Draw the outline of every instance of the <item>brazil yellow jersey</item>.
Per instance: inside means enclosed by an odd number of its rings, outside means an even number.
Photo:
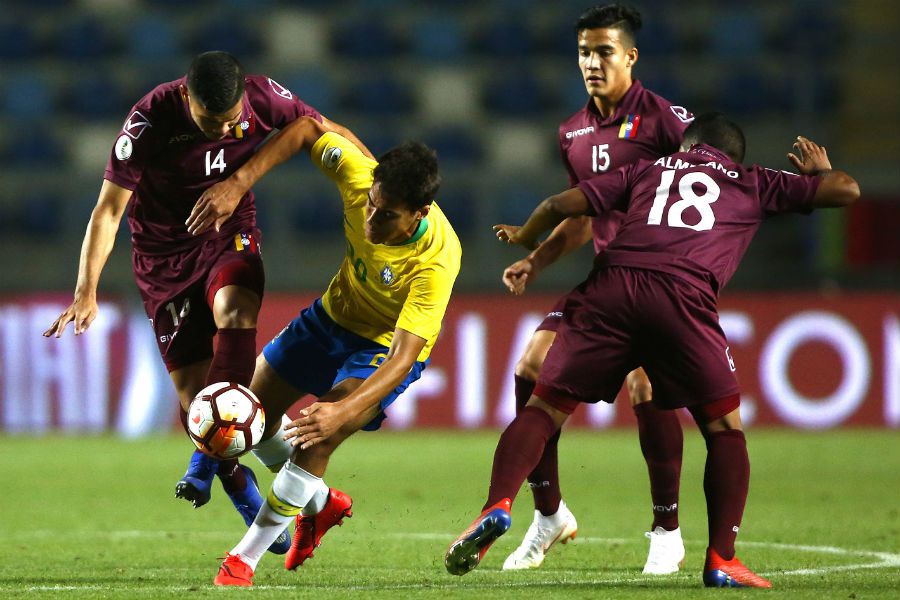
[[[322,298],[324,308],[335,322],[346,329],[390,348],[395,329],[400,328],[426,340],[426,344],[418,358],[419,362],[427,359],[439,333],[454,283],[460,269],[461,245],[446,216],[434,202],[411,239],[400,245],[373,244],[366,239],[364,228],[369,191],[373,183],[373,171],[378,163],[367,157],[352,143],[338,134],[330,132],[320,137],[311,150],[312,161],[338,186],[344,205],[344,228],[347,244],[346,256]]]

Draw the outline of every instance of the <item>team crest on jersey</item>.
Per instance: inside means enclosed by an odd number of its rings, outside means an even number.
[[[241,139],[245,136],[254,133],[255,129],[255,121],[252,114],[247,119],[243,120],[232,129],[234,137],[237,139]]]
[[[669,106],[674,115],[680,120],[684,123],[691,123],[694,119],[694,115],[685,108],[681,106],[673,106]]]
[[[123,127],[123,132],[133,139],[137,140],[145,129],[152,126],[147,118],[143,114],[138,111],[134,111],[131,116],[128,117]]]
[[[641,116],[638,114],[627,114],[625,118],[623,119],[618,136],[619,139],[631,139],[635,137],[637,133],[639,125],[641,121]]]
[[[272,79],[268,77],[268,82],[273,91],[278,95],[283,98],[289,100],[293,99],[293,95],[291,91],[286,88]]]
[[[335,169],[342,155],[342,151],[339,147],[329,146],[324,150],[322,157],[322,163],[324,167],[331,170]]]
[[[128,136],[123,134],[118,138],[114,148],[117,159],[122,160],[127,160],[132,155],[133,149],[133,144],[131,140]]]
[[[394,280],[395,276],[392,270],[389,265],[385,265],[380,274],[382,282],[386,285],[390,285]]]

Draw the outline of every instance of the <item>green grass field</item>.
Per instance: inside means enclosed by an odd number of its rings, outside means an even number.
[[[354,497],[354,517],[329,533],[314,557],[297,572],[286,572],[279,557],[267,555],[260,564],[253,589],[217,589],[211,584],[222,555],[242,536],[243,525],[217,483],[212,502],[198,511],[172,495],[189,453],[186,440],[170,437],[125,441],[107,437],[0,437],[2,472],[7,482],[0,500],[0,597],[95,598],[221,597],[288,598],[521,598],[527,595],[573,598],[665,598],[719,594],[735,597],[764,594],[787,598],[900,598],[900,433],[871,430],[813,433],[760,429],[749,434],[752,469],[751,490],[737,551],[748,566],[772,579],[774,590],[703,590],[700,578],[706,535],[702,480],[704,450],[699,435],[687,431],[681,502],[681,522],[689,555],[680,575],[660,579],[640,576],[647,545],[642,533],[649,524],[648,484],[634,431],[565,433],[561,448],[561,472],[564,495],[580,523],[577,543],[553,550],[540,570],[503,574],[499,569],[506,555],[517,545],[531,519],[531,496],[524,489],[514,509],[512,530],[498,541],[477,570],[461,578],[446,574],[441,560],[446,547],[480,510],[498,432],[436,432],[359,434],[335,454],[327,481]],[[272,476],[256,469],[267,491]]]

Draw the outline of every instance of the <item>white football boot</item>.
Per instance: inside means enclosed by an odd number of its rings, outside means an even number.
[[[685,551],[680,529],[680,527],[669,532],[659,525],[653,531],[644,533],[650,541],[650,547],[647,560],[643,570],[643,574],[656,575],[663,575],[676,573],[684,563]]]
[[[554,515],[544,516],[536,509],[534,519],[527,531],[521,545],[507,557],[503,565],[502,570],[519,570],[537,568],[542,564],[546,554],[552,546],[558,542],[565,544],[576,537],[577,531],[577,523],[575,517],[562,500],[558,510]]]

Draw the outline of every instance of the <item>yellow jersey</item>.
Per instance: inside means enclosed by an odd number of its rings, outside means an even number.
[[[373,172],[377,162],[365,156],[353,143],[336,133],[328,132],[319,138],[311,150],[311,159],[322,172],[336,183],[343,201],[344,229],[347,245],[347,253],[337,273],[330,283],[322,298],[324,308],[336,323],[354,333],[390,348],[395,329],[400,328],[427,340],[418,358],[419,362],[427,359],[438,336],[454,283],[460,269],[461,246],[458,238],[443,212],[434,203],[414,234],[407,242],[399,245],[374,244],[366,239],[364,228],[369,191],[373,184]]]

